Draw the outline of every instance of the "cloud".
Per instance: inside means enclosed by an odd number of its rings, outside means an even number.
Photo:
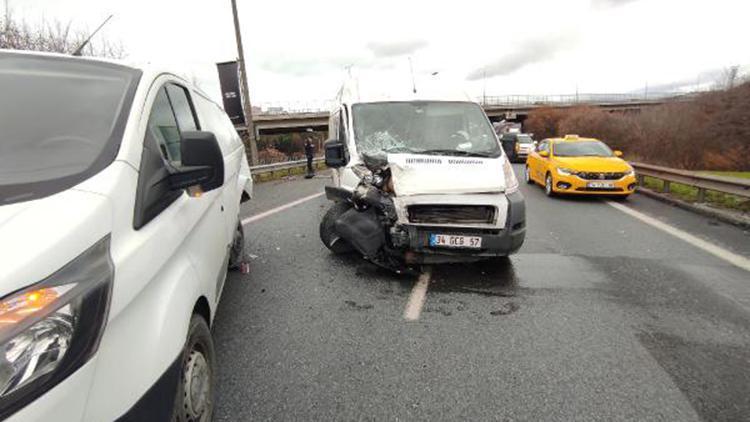
[[[598,8],[602,9],[607,8],[612,8],[622,6],[626,4],[631,3],[638,0],[592,0],[590,5],[594,8]]]
[[[427,46],[429,43],[424,40],[407,40],[409,41],[386,42],[369,42],[366,46],[374,55],[376,57],[380,58],[393,57],[411,54]]]
[[[473,81],[482,79],[486,77],[501,76],[508,75],[528,65],[548,61],[553,59],[560,53],[570,49],[576,45],[579,39],[577,33],[570,32],[556,35],[552,34],[548,35],[543,38],[536,38],[527,40],[519,44],[517,48],[496,61],[488,63],[481,67],[473,70],[465,77],[469,81]]]
[[[304,76],[321,74],[333,70],[340,70],[361,60],[362,59],[352,56],[342,56],[340,57],[317,58],[313,57],[273,57],[262,60],[259,64],[260,68],[264,70],[272,73],[295,76]]]

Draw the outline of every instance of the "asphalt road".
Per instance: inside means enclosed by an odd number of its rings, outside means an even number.
[[[434,267],[419,320],[405,321],[404,311],[417,278],[383,271],[354,256],[331,256],[318,239],[318,224],[329,203],[321,196],[253,221],[245,227],[251,267],[249,275],[230,273],[213,329],[218,359],[218,384],[215,420],[453,420],[584,421],[588,420],[681,421],[750,421],[750,273],[692,244],[648,224],[599,199],[548,199],[539,187],[525,186],[528,234],[522,250],[505,265],[494,263]],[[637,195],[622,204],[739,256],[750,258],[750,233]],[[326,179],[269,182],[256,186],[256,198],[243,209],[246,218],[321,191]]]

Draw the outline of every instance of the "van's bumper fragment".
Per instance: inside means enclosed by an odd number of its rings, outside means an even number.
[[[325,193],[327,199],[335,202],[346,201],[350,200],[352,196],[352,192],[346,189],[334,186],[325,186]]]
[[[500,229],[460,228],[432,227],[408,225],[404,227],[409,235],[409,249],[412,253],[406,255],[410,263],[434,263],[470,261],[493,257],[506,256],[518,251],[524,242],[526,229],[525,220],[525,203],[521,192],[515,192],[506,196],[508,203],[508,211],[505,228]],[[429,236],[434,233],[454,235],[481,236],[483,246],[479,249],[455,249],[430,247],[429,242]]]

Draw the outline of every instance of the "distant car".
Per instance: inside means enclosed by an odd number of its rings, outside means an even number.
[[[564,138],[555,138],[542,140],[535,150],[528,156],[525,168],[525,179],[528,184],[537,183],[544,187],[547,196],[558,194],[591,194],[615,196],[624,198],[633,193],[636,186],[636,178],[632,167],[619,156],[623,154],[619,151],[613,151],[601,141],[593,138],[584,138],[569,134]]]
[[[534,150],[535,146],[533,138],[529,134],[515,133],[506,133],[502,134],[500,140],[505,151],[511,162],[524,162],[529,154]]]
[[[0,310],[0,420],[20,421],[211,420],[216,371],[211,328],[229,267],[239,265],[245,240],[239,216],[241,198],[251,196],[252,180],[242,141],[222,108],[189,82],[168,69],[127,66],[116,62],[58,55],[0,50],[0,129]]]

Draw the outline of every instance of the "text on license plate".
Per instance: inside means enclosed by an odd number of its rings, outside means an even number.
[[[614,188],[614,184],[610,182],[589,182],[586,187],[593,188]]]
[[[481,248],[482,238],[478,236],[465,236],[455,235],[433,234],[429,234],[429,245],[432,247],[444,247],[467,248]]]

